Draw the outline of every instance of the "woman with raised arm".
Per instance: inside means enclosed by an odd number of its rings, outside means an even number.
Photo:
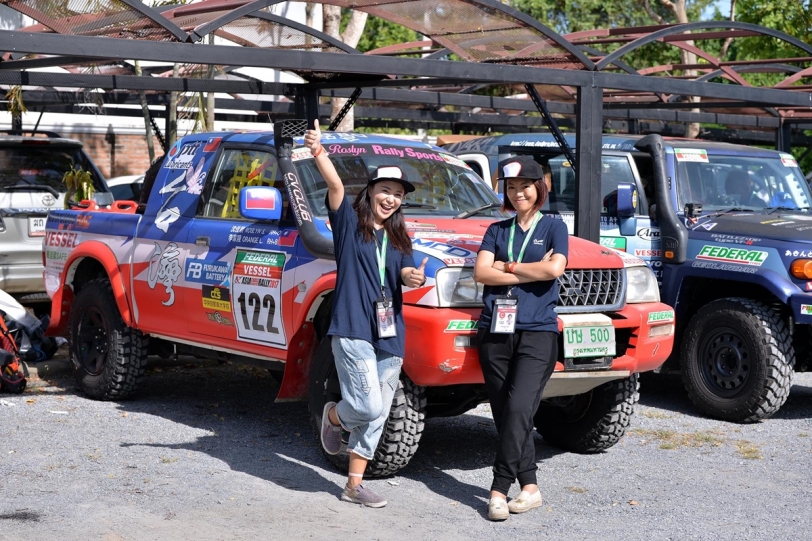
[[[488,519],[499,521],[507,519],[510,513],[522,513],[541,505],[542,499],[537,485],[533,419],[540,402],[543,389],[553,372],[558,355],[558,324],[554,309],[558,300],[558,279],[565,271],[568,248],[568,231],[563,221],[542,215],[540,209],[549,195],[543,168],[530,156],[518,156],[499,163],[499,181],[505,182],[503,210],[515,211],[515,217],[491,225],[485,233],[475,264],[475,280],[484,284],[483,300],[485,305],[478,322],[478,351],[493,416],[499,437],[488,508]],[[512,484],[518,480],[521,492],[508,503],[507,494]]]
[[[426,281],[424,270],[427,257],[417,269],[412,256],[412,248],[400,206],[405,195],[416,190],[398,166],[380,166],[370,174],[367,186],[351,202],[345,197],[344,186],[321,143],[319,124],[316,119],[313,130],[306,131],[304,142],[314,156],[317,167],[328,186],[327,203],[335,247],[337,274],[332,314],[329,330],[342,396],[338,403],[329,402],[324,406],[321,424],[321,442],[326,452],[334,455],[340,452],[342,444],[341,429],[348,431],[349,470],[347,483],[341,495],[341,500],[370,507],[384,507],[387,501],[362,484],[363,475],[369,460],[373,459],[378,443],[387,420],[398,381],[405,348],[405,326],[402,311],[402,286],[419,287]]]

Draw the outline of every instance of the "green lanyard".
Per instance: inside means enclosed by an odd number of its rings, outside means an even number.
[[[376,247],[377,261],[379,270],[382,296],[385,298],[385,290],[384,283],[385,285],[386,253],[388,241],[388,233],[384,229],[382,245],[379,247],[376,241]]]
[[[515,231],[517,218],[515,218],[510,230],[508,249],[508,262],[513,262],[520,263],[522,259],[529,241],[533,234],[536,227],[542,216],[541,212],[538,212],[535,217],[527,234],[523,242],[518,258],[514,260],[513,255],[513,248]]]

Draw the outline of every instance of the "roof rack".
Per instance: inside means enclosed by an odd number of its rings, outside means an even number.
[[[41,134],[45,135],[49,138],[62,138],[58,133],[52,131],[40,130],[21,130],[9,129],[7,130],[0,130],[0,132],[9,135],[20,135],[20,136]]]

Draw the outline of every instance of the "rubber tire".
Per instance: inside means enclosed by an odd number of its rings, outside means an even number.
[[[124,322],[118,310],[110,283],[107,279],[97,279],[86,283],[78,293],[71,308],[69,327],[69,340],[70,356],[76,381],[81,390],[90,398],[102,400],[119,400],[129,397],[136,391],[145,371],[147,359],[148,338],[138,330],[128,327]],[[96,335],[100,337],[96,345],[104,348],[104,353],[95,357],[95,369],[90,369],[81,361],[83,348],[87,348],[87,342],[83,343],[79,340],[83,330],[87,332],[96,328]],[[87,321],[87,318],[93,318],[94,322]]]
[[[365,478],[379,478],[394,475],[405,467],[417,451],[424,427],[426,404],[425,389],[412,383],[403,373],[395,392],[388,420],[384,429],[373,459],[369,461],[364,474]],[[339,402],[341,393],[332,389],[338,389],[338,380],[329,336],[322,340],[316,352],[310,374],[308,398],[311,421],[314,427],[318,446],[321,448],[320,436],[321,420],[324,404],[329,401]],[[324,452],[325,457],[342,472],[347,473],[349,464],[349,455],[345,451],[334,456]]]
[[[769,417],[778,411],[787,399],[790,391],[795,360],[791,336],[782,318],[764,303],[746,298],[727,298],[714,301],[701,308],[689,322],[682,340],[680,358],[683,383],[692,402],[706,415],[723,420],[738,422],[755,422]],[[714,334],[736,339],[734,344],[721,347],[739,352],[739,368],[733,375],[720,373],[720,369],[730,369],[720,365],[721,358],[714,363],[709,357],[712,352],[701,355],[699,350],[713,346]],[[719,382],[729,380],[729,389]],[[704,357],[708,361],[704,366],[700,359]],[[737,371],[742,377],[735,377]]]
[[[637,373],[629,377],[610,381],[580,395],[544,401],[540,405],[534,418],[536,429],[548,443],[568,451],[583,454],[597,453],[609,449],[621,439],[629,425],[634,411],[634,406],[639,400],[639,383]]]

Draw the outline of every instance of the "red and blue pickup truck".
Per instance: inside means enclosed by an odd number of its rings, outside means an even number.
[[[282,131],[196,134],[183,137],[168,151],[144,206],[122,200],[106,207],[87,200],[82,208],[49,212],[44,242],[45,286],[53,302],[50,332],[68,334],[75,375],[82,390],[94,399],[117,400],[135,393],[143,374],[147,355],[167,351],[255,364],[279,373],[281,382],[276,400],[309,400],[314,423],[318,424],[323,404],[340,394],[330,347],[325,339],[336,276],[331,232],[325,205],[326,186],[309,151]],[[426,285],[403,292],[408,337],[402,377],[376,457],[370,463],[368,475],[390,475],[406,465],[418,446],[426,416],[458,415],[487,400],[475,345],[475,327],[482,305],[482,286],[472,279],[478,245],[489,224],[506,217],[495,194],[464,162],[439,148],[419,142],[374,135],[325,132],[322,140],[351,196],[367,185],[368,172],[381,165],[398,164],[417,188],[402,204],[417,261],[428,256]],[[550,442],[576,452],[594,452],[613,446],[624,433],[638,397],[638,373],[658,368],[672,352],[674,321],[673,308],[660,302],[656,278],[643,261],[573,236],[559,299],[560,357],[535,420],[538,431]],[[348,460],[340,455],[329,458],[340,466]]]

